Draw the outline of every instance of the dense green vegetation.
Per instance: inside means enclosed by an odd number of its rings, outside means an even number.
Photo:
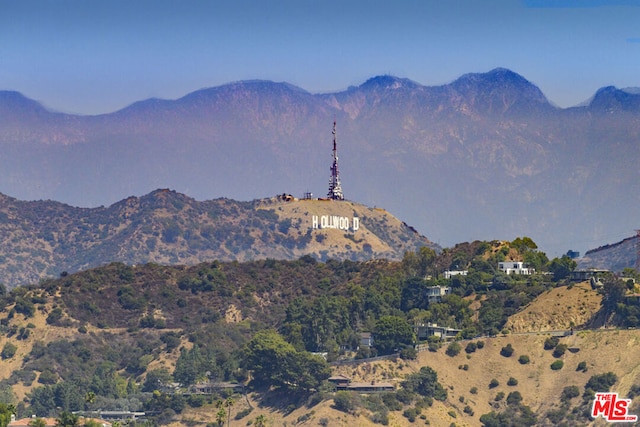
[[[565,274],[506,275],[497,270],[497,263],[506,259],[525,259],[540,272],[552,271],[559,263],[570,269],[575,266],[567,259],[549,261],[528,237],[509,242],[477,242],[461,244],[438,253],[426,247],[407,253],[401,262],[374,261],[362,262],[328,260],[324,264],[307,255],[295,261],[209,262],[190,267],[149,264],[134,267],[119,263],[43,281],[37,285],[0,291],[0,306],[5,314],[0,323],[0,332],[13,341],[29,339],[30,327],[17,328],[11,320],[19,314],[27,319],[44,310],[49,325],[74,329],[75,334],[46,343],[36,342],[11,377],[0,384],[4,389],[18,383],[33,387],[26,402],[15,402],[18,414],[54,415],[64,411],[101,409],[144,410],[156,414],[158,424],[189,406],[203,405],[202,397],[190,396],[189,387],[202,382],[243,382],[251,377],[250,386],[259,389],[277,389],[283,393],[324,396],[330,371],[327,363],[361,347],[356,358],[399,352],[406,358],[415,357],[415,323],[431,322],[461,330],[459,338],[499,334],[508,318],[547,289],[565,283]],[[414,405],[404,416],[415,419],[431,399],[447,400],[447,392],[438,382],[436,372],[427,367],[406,378],[397,394],[361,400],[345,393],[335,393],[337,409],[348,411],[359,406],[375,408],[383,398],[386,410]],[[529,425],[537,419],[515,391],[507,397],[507,411],[483,415],[485,425],[497,425],[506,419],[520,420],[518,425]],[[625,325],[634,323],[635,307],[626,306],[620,280],[610,277],[603,288],[606,309],[618,314]],[[450,293],[430,302],[426,292],[434,286],[450,287]],[[163,357],[176,362],[174,368],[149,369],[151,363]],[[360,346],[360,333],[371,332],[375,338],[372,349]],[[544,344],[558,358],[567,348],[553,341]],[[2,359],[13,359],[16,346],[8,341],[2,350]],[[483,341],[469,342],[464,349],[468,355],[485,345]],[[468,274],[444,279],[444,270],[468,270]],[[447,351],[452,357],[458,355],[464,347],[455,342]],[[514,351],[509,343],[500,353],[510,358]],[[180,384],[180,393],[173,392],[168,385],[175,381]],[[383,422],[386,416],[384,410],[372,412]],[[234,323],[225,321],[230,312],[236,317]],[[520,355],[519,363],[529,363],[528,356]],[[311,352],[327,353],[327,360]],[[575,398],[573,390],[567,392],[567,399]],[[475,300],[479,308],[470,309]]]

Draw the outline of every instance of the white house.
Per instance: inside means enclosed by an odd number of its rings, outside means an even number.
[[[468,270],[448,270],[444,272],[444,277],[445,279],[449,279],[454,276],[460,275],[463,276],[467,276],[468,272]]]
[[[535,269],[527,267],[524,262],[518,261],[506,261],[502,262],[498,262],[498,269],[507,274],[530,275],[534,273]]]

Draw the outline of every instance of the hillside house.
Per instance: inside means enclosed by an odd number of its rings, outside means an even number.
[[[504,261],[498,263],[498,268],[506,274],[525,275],[529,275],[534,274],[535,270],[525,265],[525,263],[520,261]]]
[[[190,392],[196,394],[211,394],[218,393],[223,390],[229,390],[235,392],[243,392],[243,384],[228,382],[205,382],[201,383],[195,384],[190,387]]]
[[[351,379],[350,378],[343,375],[335,375],[328,378],[328,382],[334,385],[335,385],[336,389],[339,390],[346,390],[346,389],[351,381]]]
[[[467,276],[468,274],[468,270],[448,270],[444,272],[444,278],[446,279],[450,279],[454,276],[459,276],[457,275],[463,276]]]
[[[442,340],[455,339],[458,334],[461,330],[438,325],[434,323],[422,323],[420,324],[416,324],[415,327],[416,338],[419,340],[425,340],[429,337],[434,336],[439,338]]]
[[[368,332],[363,332],[361,333],[360,334],[360,346],[365,347],[373,347],[374,341],[374,339],[372,333]]]
[[[586,269],[582,270],[575,270],[570,273],[570,281],[586,281],[596,277],[604,273],[610,272],[609,270],[603,269]]]
[[[346,390],[353,391],[360,393],[373,393],[382,392],[395,391],[395,388],[393,384],[384,382],[375,382],[373,381],[369,383],[350,383]]]
[[[345,390],[354,391],[360,393],[372,393],[390,391],[394,391],[395,387],[393,384],[384,382],[377,382],[373,381],[369,383],[361,382],[351,382],[350,378],[343,375],[337,375],[329,378],[328,381],[336,386],[336,390]]]
[[[451,289],[449,287],[439,286],[434,286],[426,288],[426,294],[429,303],[440,302],[443,296],[449,294]]]
[[[33,416],[29,418],[15,419],[15,415],[11,415],[11,420],[8,425],[8,427],[28,427],[30,423],[34,420],[38,418],[44,422],[44,426],[49,427],[55,427],[58,421],[54,418],[40,417]]]

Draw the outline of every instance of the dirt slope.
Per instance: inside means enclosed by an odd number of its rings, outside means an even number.
[[[533,332],[557,330],[567,330],[587,324],[594,316],[600,308],[602,296],[592,289],[588,282],[582,282],[569,287],[565,286],[554,288],[540,295],[524,309],[518,313],[510,317],[505,326],[508,330],[514,333],[523,332]]]

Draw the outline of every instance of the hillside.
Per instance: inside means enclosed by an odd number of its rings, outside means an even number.
[[[460,427],[479,427],[483,425],[479,419],[482,414],[504,410],[508,407],[504,397],[499,401],[495,400],[497,394],[518,391],[522,394],[524,404],[540,414],[561,410],[561,393],[566,386],[577,386],[581,391],[592,375],[612,372],[620,379],[615,388],[621,395],[628,396],[631,386],[640,384],[640,364],[635,356],[640,350],[640,333],[636,331],[601,331],[578,334],[561,340],[576,352],[567,352],[561,359],[565,365],[560,371],[552,371],[549,366],[556,360],[550,350],[544,350],[544,340],[550,336],[545,334],[484,338],[485,347],[468,356],[464,351],[456,357],[446,356],[444,347],[436,352],[422,352],[416,361],[374,362],[339,368],[335,372],[364,382],[389,381],[398,384],[409,374],[419,371],[422,366],[429,366],[438,372],[438,378],[449,392],[447,403],[435,401],[432,407],[422,411],[424,420],[419,417],[413,423],[402,415],[403,410],[389,412],[389,426],[408,427],[427,424],[436,427],[450,427],[453,423]],[[372,412],[362,407],[355,414],[348,414],[334,409],[332,400],[298,408],[289,413],[283,408],[274,409],[260,405],[260,396],[249,394],[254,409],[249,415],[239,420],[232,418],[230,426],[241,427],[263,414],[271,425],[317,426],[326,421],[328,426],[350,427],[380,427],[367,416]],[[169,424],[173,427],[183,427],[187,422],[206,424],[210,418],[210,409],[195,409],[184,416],[183,421]],[[516,351],[509,359],[499,354],[501,348],[510,343]],[[601,426],[609,425],[600,418],[597,422],[582,420],[576,426]],[[249,408],[244,399],[238,399],[232,414]],[[542,416],[536,425],[552,427],[559,424]],[[640,413],[640,397],[636,397],[630,413]],[[531,363],[523,365],[518,362],[519,355],[529,355]],[[581,396],[570,400],[570,408],[580,407]],[[576,366],[583,361],[588,361],[586,371],[577,371]],[[510,377],[518,380],[517,385],[507,386]],[[493,388],[488,387],[493,378],[501,384]],[[473,415],[463,412],[466,407],[472,408]],[[610,354],[620,355],[612,358]],[[466,365],[466,370],[459,368]]]
[[[518,333],[552,331],[566,331],[582,325],[587,325],[591,327],[603,326],[594,323],[595,316],[602,304],[602,295],[595,291],[586,281],[569,287],[565,286],[551,289],[541,294],[521,311],[511,316],[505,326],[511,332]]]
[[[130,197],[108,207],[78,208],[51,201],[24,202],[0,194],[0,275],[4,284],[10,288],[20,285],[35,283],[44,278],[77,271],[113,262],[122,262],[130,265],[147,263],[172,264],[195,264],[206,261],[243,261],[268,258],[293,260],[308,255],[320,260],[335,259],[364,260],[380,258],[399,260],[406,251],[413,251],[422,246],[437,248],[433,243],[383,209],[372,208],[350,201],[286,200],[282,196],[248,202],[220,199],[199,202],[185,195],[170,190],[157,190],[143,197]],[[312,222],[317,217],[317,228]]]
[[[583,269],[593,268],[594,269],[607,269],[613,271],[620,272],[626,268],[634,268],[637,266],[638,246],[638,237],[629,237],[621,241],[596,248],[590,250],[585,253],[584,257],[578,260],[578,268]]]
[[[638,138],[640,134],[640,94],[611,87],[599,89],[587,105],[563,109],[552,106],[537,86],[512,70],[499,68],[483,73],[470,73],[441,86],[425,86],[406,78],[380,75],[338,93],[313,94],[291,84],[257,80],[232,83],[196,91],[174,100],[144,99],[122,110],[97,116],[77,116],[53,112],[15,92],[0,92],[0,171],[0,192],[22,200],[54,200],[81,207],[108,206],[129,195],[145,194],[156,188],[171,188],[203,201],[225,196],[237,200],[252,200],[286,191],[300,198],[308,190],[318,195],[326,194],[331,152],[331,125],[336,119],[342,183],[346,197],[368,206],[382,206],[432,240],[448,246],[470,240],[511,239],[523,233],[532,237],[548,252],[558,256],[570,249],[582,252],[607,243],[609,236],[629,235],[637,226],[640,201],[628,195],[640,193]]]
[[[0,344],[5,349],[9,341],[17,346],[15,354],[0,363],[0,386],[10,385],[18,400],[30,396],[29,391],[50,383],[43,377],[53,372],[57,380],[70,379],[76,369],[103,369],[113,363],[118,370],[108,373],[120,379],[125,374],[138,373],[141,387],[145,376],[158,369],[175,370],[184,348],[193,349],[195,343],[216,337],[218,351],[232,348],[247,339],[257,318],[271,325],[281,323],[283,307],[297,295],[316,300],[324,292],[320,287],[309,285],[330,277],[333,294],[342,294],[355,285],[368,289],[375,277],[393,277],[399,273],[400,263],[366,263],[322,264],[308,261],[293,262],[203,265],[193,268],[150,265],[133,268],[118,263],[44,283],[44,288],[23,289],[16,294],[16,302],[6,307],[0,316],[3,333]],[[544,330],[566,327],[569,317],[578,329],[600,310],[597,292],[583,283],[570,287],[556,287],[542,294],[508,320],[505,327],[509,334],[460,341],[463,350],[470,343],[482,343],[483,347],[449,356],[446,344],[436,350],[419,352],[417,359],[353,363],[332,368],[332,373],[346,376],[357,382],[390,382],[400,389],[402,382],[425,366],[433,368],[449,397],[420,410],[419,425],[427,421],[433,426],[481,426],[480,415],[509,410],[505,397],[516,390],[522,395],[522,405],[528,406],[538,418],[536,425],[557,425],[546,413],[571,419],[571,408],[586,408],[579,395],[562,405],[560,397],[567,386],[576,386],[581,395],[591,376],[612,372],[617,378],[614,389],[623,396],[631,395],[633,387],[640,387],[640,332],[636,330],[605,330],[579,331],[558,341],[569,350],[556,357],[544,345],[551,335]],[[276,392],[252,391],[247,396],[235,395],[230,426],[242,427],[262,415],[270,425],[376,426],[370,416],[380,408],[367,406],[365,396],[353,414],[335,409],[331,393],[316,397],[305,395],[292,399]],[[176,427],[210,424],[214,403],[187,407],[160,423]],[[218,279],[218,291],[195,291],[183,288],[184,277],[203,277],[204,270]],[[389,425],[404,427],[415,425],[402,414],[412,405],[388,412]],[[583,322],[573,315],[567,317],[557,311],[558,307],[580,306]],[[253,294],[246,294],[245,286],[225,290],[223,283],[247,284],[256,283]],[[532,313],[544,313],[552,321],[526,324]],[[23,298],[30,295],[36,306],[30,311],[19,307]],[[134,326],[149,316],[157,323],[139,328]],[[565,366],[556,372],[549,367],[555,360],[562,360]],[[501,355],[501,349],[510,344],[515,351],[508,357]],[[639,413],[640,397],[635,397],[631,413]],[[575,425],[600,425],[573,418]],[[238,314],[230,317],[212,316],[214,312]],[[110,405],[109,400],[99,397],[100,405]],[[521,356],[529,356],[528,364],[519,362]],[[282,285],[273,289],[275,277]],[[585,369],[575,369],[581,362],[585,362]],[[287,289],[283,284],[300,283]],[[489,386],[494,379],[498,386]]]

